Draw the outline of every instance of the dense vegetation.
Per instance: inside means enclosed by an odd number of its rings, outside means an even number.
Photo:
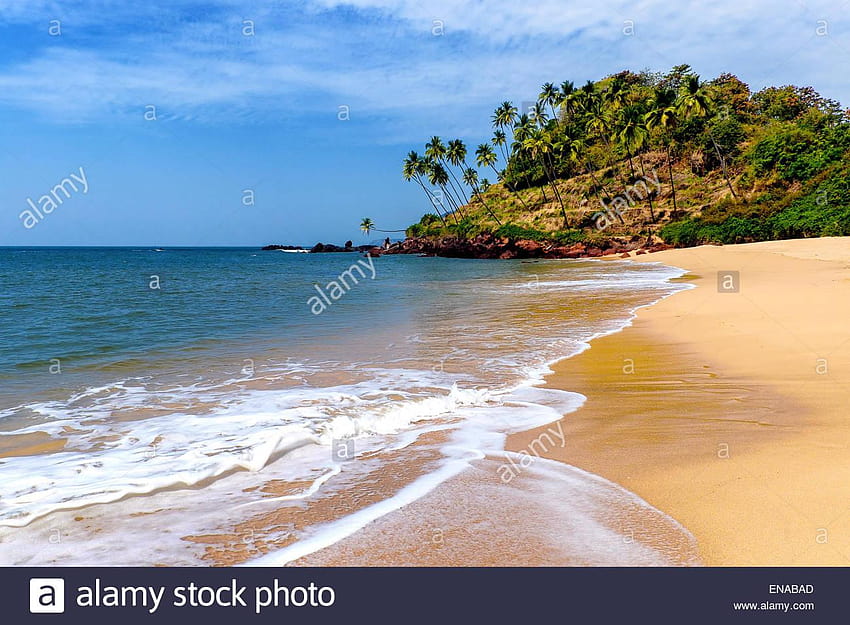
[[[747,85],[729,73],[704,83],[686,64],[664,73],[626,71],[579,87],[570,82],[544,84],[537,100],[522,111],[505,101],[492,114],[493,137],[470,153],[463,141],[431,137],[422,155],[412,150],[403,161],[403,176],[421,188],[434,210],[406,230],[408,236],[472,236],[486,232],[505,237],[554,241],[562,244],[639,234],[684,246],[710,242],[732,243],[784,238],[850,234],[850,114],[809,87],[769,87],[753,94]]]

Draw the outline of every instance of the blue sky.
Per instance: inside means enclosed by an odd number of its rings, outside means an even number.
[[[0,0],[0,124],[4,148],[0,153],[0,245],[259,245],[267,243],[366,242],[357,225],[367,215],[384,229],[404,228],[430,208],[417,186],[400,180],[400,160],[435,134],[476,145],[490,137],[489,115],[498,102],[532,100],[545,81],[581,83],[625,69],[663,70],[687,62],[707,79],[729,70],[756,89],[773,84],[809,85],[850,107],[850,0],[721,0],[709,3],[650,0],[600,0],[589,2],[491,0],[310,0],[285,2],[80,0],[76,2]],[[20,212],[82,166],[89,182],[31,228],[24,228]],[[243,205],[244,189],[255,192],[254,206]],[[144,119],[149,106],[156,107],[156,121]],[[342,106],[349,107],[349,120],[338,119]],[[632,36],[623,33],[628,21],[634,24]]]

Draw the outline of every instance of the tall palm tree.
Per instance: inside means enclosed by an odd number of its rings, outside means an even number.
[[[513,131],[514,141],[511,149],[513,154],[520,155],[527,153],[523,146],[523,142],[529,137],[531,133],[536,127],[529,115],[524,114],[519,117],[514,125]],[[526,169],[523,175],[526,186],[531,186],[528,176],[528,170]],[[548,202],[544,186],[541,186],[542,197],[544,204]]]
[[[559,99],[559,90],[552,82],[547,82],[542,85],[540,93],[537,100],[550,106],[552,114],[552,119],[556,118],[555,104]]]
[[[681,86],[678,101],[679,110],[685,119],[695,118],[706,118],[711,114],[712,104],[710,95],[705,84],[699,80],[699,75],[692,74],[687,76]],[[721,152],[713,134],[709,132],[709,136],[721,165],[722,171],[728,187],[733,197],[738,198],[728,174],[725,157]]]
[[[465,203],[462,192],[455,186],[456,179],[446,159],[447,155],[447,148],[439,136],[433,136],[429,142],[425,144],[425,154],[437,163],[448,177],[446,190],[450,187],[453,194],[451,198],[455,206],[455,210],[463,216],[460,206]],[[460,186],[459,180],[456,185]]]
[[[498,179],[502,179],[505,177],[495,167],[497,160],[496,152],[487,144],[480,144],[476,151],[477,163],[478,167],[487,166],[491,167],[496,174]],[[514,185],[509,182],[505,179],[505,186],[519,201],[526,210],[529,208],[521,196],[517,191]],[[505,134],[498,129],[494,134],[493,141],[495,145],[507,139]],[[510,167],[510,160],[505,153],[506,167]],[[516,108],[511,106],[513,109],[513,114],[515,114]],[[511,105],[508,101],[502,105]],[[492,159],[489,157],[492,153]]]
[[[462,167],[463,180],[473,191],[488,211],[495,218],[497,222],[501,223],[490,210],[490,208],[481,195],[481,190],[478,181],[478,172],[470,167],[466,160],[467,153],[467,149],[464,143],[458,139],[454,145],[453,158],[458,161],[458,165]]]
[[[425,161],[425,168],[426,174],[431,185],[439,187],[442,193],[443,197],[447,199],[453,210],[445,211],[450,214],[457,225],[459,222],[457,212],[458,207],[457,202],[449,192],[446,185],[449,181],[448,174],[440,163],[429,157]]]
[[[500,106],[496,108],[492,117],[492,123],[494,128],[501,129],[505,127],[510,127],[515,123],[518,112],[517,108],[509,101],[503,101]]]
[[[466,147],[462,140],[458,139],[453,139],[448,142],[446,152],[446,160],[450,165],[460,168],[462,177],[464,167],[463,167],[466,154]],[[455,175],[452,170],[448,168],[461,190],[464,203],[468,203],[469,199],[464,191],[460,181]]]
[[[541,128],[545,127],[548,120],[548,114],[545,108],[545,102],[539,101],[534,104],[533,110],[531,116],[532,121],[536,124]]]
[[[639,107],[633,105],[625,107],[621,110],[617,121],[617,126],[615,130],[615,137],[618,143],[625,149],[627,156],[632,177],[636,177],[632,159],[632,155],[646,144],[649,134]]]
[[[626,150],[633,180],[636,176],[632,160],[632,154],[638,154],[642,175],[646,176],[641,150],[648,144],[650,133],[646,126],[642,112],[638,105],[630,105],[622,109],[619,119],[620,123],[617,134],[617,138],[621,146]],[[651,222],[655,223],[654,207],[651,191],[648,196]]]
[[[438,204],[432,194],[427,188],[422,181],[422,175],[426,173],[426,165],[415,151],[410,151],[404,160],[402,172],[403,178],[407,181],[413,180],[418,183],[428,198],[444,226],[446,223]]]
[[[547,178],[555,196],[559,203],[564,220],[565,228],[567,225],[567,216],[564,204],[555,180],[555,176],[554,167],[551,159],[551,155],[553,148],[552,142],[548,132],[539,128],[531,131],[528,136],[523,142],[523,148],[528,152],[531,157],[539,160],[543,168]]]
[[[576,111],[576,98],[577,92],[573,82],[571,81],[565,81],[561,83],[560,92],[559,104],[564,116],[564,121],[567,123],[571,122]]]
[[[493,219],[501,226],[502,223],[491,209],[484,199],[479,188],[478,175],[477,171],[471,167],[467,167],[464,171],[463,175],[463,179],[466,184],[469,185],[484,207]]]
[[[499,148],[503,158],[506,163],[509,161],[505,146],[507,142],[507,138],[505,132],[500,129],[496,129],[490,142],[495,146]]]
[[[610,203],[612,199],[605,187],[595,174],[595,169],[589,155],[587,142],[583,138],[575,137],[566,137],[563,148],[569,160],[584,168],[586,172],[590,175],[594,185],[594,193],[597,197],[601,205],[607,206],[600,193],[602,192]],[[619,212],[615,213],[621,223],[625,223]]]
[[[676,101],[676,92],[666,87],[660,87],[655,90],[650,110],[644,115],[648,129],[660,128],[663,132],[665,146],[666,150],[668,170],[671,184],[673,207],[671,218],[675,218],[678,212],[673,174],[671,153],[672,131],[678,125],[679,117],[679,111]]]

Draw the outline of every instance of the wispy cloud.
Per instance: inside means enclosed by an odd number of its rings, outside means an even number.
[[[772,1],[669,4],[667,0],[603,0],[583,5],[553,0],[524,3],[513,0],[437,0],[425,3],[414,0],[307,0],[286,5],[229,1],[143,4],[96,0],[61,7],[55,2],[0,0],[0,26],[7,47],[26,46],[0,65],[0,104],[62,121],[92,121],[139,114],[150,103],[173,116],[209,121],[259,119],[326,113],[342,103],[367,116],[437,120],[449,117],[461,128],[469,117],[505,98],[532,97],[542,81],[572,79],[581,81],[628,67],[662,69],[685,61],[708,75],[731,70],[758,86],[773,82],[804,82],[848,103],[850,91],[842,72],[850,58],[848,9],[824,0],[810,0],[779,9]],[[46,33],[49,19],[61,19],[64,34],[53,38]],[[829,36],[817,37],[818,20],[827,20]],[[245,20],[253,20],[254,36],[244,36]],[[634,36],[622,32],[627,21],[634,24]]]

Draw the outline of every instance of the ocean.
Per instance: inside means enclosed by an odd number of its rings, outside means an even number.
[[[499,456],[505,434],[555,422],[585,401],[578,393],[540,388],[551,363],[583,351],[594,337],[617,331],[629,323],[635,310],[682,289],[681,270],[657,264],[613,260],[497,261],[389,256],[368,259],[353,253],[301,254],[243,248],[1,248],[0,264],[0,564],[115,564],[122,565],[285,564],[325,551],[368,524],[443,488],[446,493]],[[549,556],[553,562],[666,564],[685,557],[658,544],[629,544],[607,520],[615,510],[640,508],[649,520],[688,539],[685,530],[623,489],[580,470],[541,460],[527,473],[537,481],[496,491],[488,500],[571,496],[552,517],[574,528]],[[512,530],[497,523],[489,531],[504,534]],[[593,536],[576,541],[576,526]],[[551,524],[538,533],[558,534]]]

